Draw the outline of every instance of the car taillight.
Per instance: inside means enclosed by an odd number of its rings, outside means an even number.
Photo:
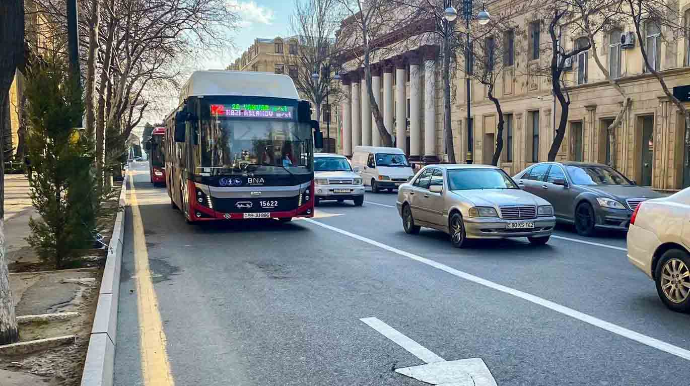
[[[630,222],[631,225],[634,225],[635,223],[636,218],[639,211],[642,205],[642,203],[639,203],[635,209],[631,217]]]

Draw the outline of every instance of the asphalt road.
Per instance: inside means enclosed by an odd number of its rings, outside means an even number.
[[[690,316],[668,311],[657,298],[653,282],[626,261],[624,234],[609,233],[596,238],[580,238],[570,228],[560,228],[545,247],[533,247],[524,240],[476,242],[466,249],[454,249],[444,234],[426,229],[416,236],[405,235],[395,207],[395,194],[367,194],[364,207],[323,203],[313,221],[273,222],[247,222],[198,226],[186,225],[180,212],[172,209],[164,188],[154,188],[149,182],[146,162],[132,165],[137,208],[128,208],[117,335],[115,385],[424,385],[392,370],[425,363],[360,320],[374,316],[444,359],[482,358],[499,385],[689,385],[690,377],[690,343]],[[156,380],[151,358],[161,357],[170,374],[164,381]],[[150,333],[151,321],[160,320],[161,331]],[[162,350],[149,341],[152,335],[161,337]],[[142,285],[151,281],[154,301]],[[148,270],[140,269],[148,261]]]

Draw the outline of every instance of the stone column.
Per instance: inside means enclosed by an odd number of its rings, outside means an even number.
[[[409,64],[410,62],[410,158],[411,161],[420,161],[421,124],[420,120],[421,110],[421,94],[420,63],[419,54],[415,53],[410,55]]]
[[[349,76],[346,74],[342,76],[342,91],[343,95],[342,104],[342,144],[342,151],[344,156],[351,157],[352,153],[352,115],[351,107],[350,80]]]
[[[405,63],[402,57],[398,57],[395,62],[396,72],[395,101],[396,105],[395,115],[396,127],[396,147],[406,152],[406,140],[407,136],[406,132],[407,128],[406,121],[407,118],[406,113],[406,82]]]
[[[597,105],[593,104],[585,106],[587,113],[585,118],[585,122],[583,126],[583,136],[582,140],[583,144],[583,161],[588,162],[596,162],[605,163],[605,160],[598,160],[599,140],[598,142],[599,133],[596,122],[596,111]],[[587,143],[587,150],[584,149],[585,143]]]
[[[425,51],[424,58],[424,84],[425,88],[424,95],[424,155],[423,159],[425,163],[431,163],[438,162],[438,158],[436,152],[436,102],[435,67],[435,62],[436,54],[435,50],[430,49]]]
[[[376,103],[378,106],[380,114],[384,112],[383,107],[381,101],[381,76],[380,67],[377,65],[371,65],[372,77],[372,89]],[[371,115],[371,128],[372,146],[381,146],[381,142],[379,130],[374,117],[373,112]]]
[[[358,73],[354,73],[351,80],[352,84],[351,85],[351,124],[352,128],[351,133],[351,141],[352,151],[357,146],[361,145],[361,140],[362,136],[361,129],[361,115],[360,94],[361,96],[360,87],[360,78]]]
[[[365,74],[362,74],[361,91],[361,135],[361,145],[370,146],[372,137],[371,136],[371,108],[367,88]]]
[[[394,113],[393,90],[393,77],[392,73],[393,69],[393,63],[388,62],[384,65],[383,76],[383,102],[384,108],[383,113],[385,126],[388,133],[392,137],[394,121]],[[394,138],[390,139],[394,142]]]

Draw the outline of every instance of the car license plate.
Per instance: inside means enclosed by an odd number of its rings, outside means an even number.
[[[267,213],[244,213],[243,216],[244,219],[249,219],[266,218],[270,218],[270,213],[266,212]]]
[[[535,227],[533,222],[521,222],[519,223],[508,223],[506,228],[509,229],[532,229]]]
[[[352,191],[349,189],[334,189],[333,192],[336,193],[349,193]]]

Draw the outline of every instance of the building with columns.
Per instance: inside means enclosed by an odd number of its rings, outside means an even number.
[[[599,58],[632,102],[615,134],[615,154],[610,154],[606,129],[620,110],[624,100],[599,69],[590,50],[573,58],[563,77],[571,101],[566,134],[556,159],[605,163],[612,160],[615,167],[636,183],[664,191],[673,191],[690,186],[690,129],[686,128],[680,110],[666,96],[656,78],[646,69],[639,46],[643,43],[669,88],[681,93],[690,91],[690,0],[672,0],[682,16],[678,23],[686,28],[685,35],[676,38],[663,24],[648,20],[644,22],[643,41],[621,41],[621,36],[629,37],[635,30],[631,24],[611,25],[595,37]],[[438,39],[422,38],[435,28],[431,20],[413,32],[393,31],[372,44],[379,45],[372,61],[372,86],[384,117],[385,127],[395,136],[395,146],[404,150],[412,161],[426,163],[446,160],[443,131],[443,102]],[[511,66],[505,66],[497,82],[494,94],[499,98],[504,115],[503,148],[499,165],[511,176],[537,162],[546,161],[561,111],[551,92],[550,80],[533,69],[547,67],[551,57],[548,22],[539,18],[538,13],[530,11],[516,17],[514,22],[522,28],[514,37]],[[451,74],[452,91],[451,115],[455,154],[458,162],[490,163],[495,149],[497,119],[495,105],[488,99],[486,87],[476,81],[471,82],[471,121],[467,119],[465,73],[459,71]],[[342,122],[343,142],[342,153],[349,156],[356,145],[377,144],[378,139],[363,81],[361,50],[353,49],[344,58]],[[582,35],[564,27],[561,43],[567,51],[581,42]],[[498,14],[508,1],[487,1],[487,8],[491,14]],[[457,52],[457,69],[464,69],[463,52]],[[538,46],[538,50],[516,48]],[[345,19],[341,30],[351,21]],[[690,109],[690,100],[683,103]]]

